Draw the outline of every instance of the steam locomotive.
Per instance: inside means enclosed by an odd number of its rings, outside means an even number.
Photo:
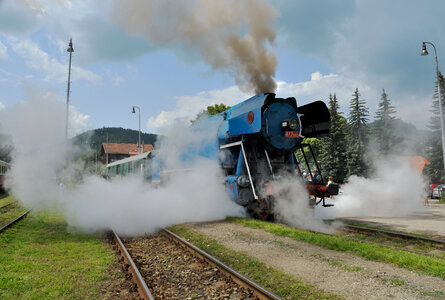
[[[284,176],[293,176],[303,178],[307,189],[317,205],[322,202],[322,206],[331,206],[324,201],[326,196],[338,194],[338,185],[326,185],[326,181],[321,174],[319,165],[309,144],[302,144],[303,138],[320,137],[329,133],[330,125],[330,113],[323,101],[317,101],[298,107],[295,98],[278,98],[272,93],[263,93],[246,100],[217,115],[210,117],[209,122],[216,123],[218,128],[212,143],[203,147],[206,151],[201,155],[218,157],[220,165],[224,173],[226,189],[232,199],[240,205],[245,207],[250,214],[260,219],[266,220],[274,218],[274,194],[271,188],[271,183]],[[118,174],[123,175],[128,173],[141,172],[148,181],[162,181],[162,174],[169,171],[162,168],[162,163],[159,159],[160,155],[154,152],[148,152],[107,165],[107,176],[113,176]]]

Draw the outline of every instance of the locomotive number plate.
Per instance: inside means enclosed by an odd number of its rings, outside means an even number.
[[[299,138],[299,132],[293,131],[285,131],[285,137],[290,138]]]

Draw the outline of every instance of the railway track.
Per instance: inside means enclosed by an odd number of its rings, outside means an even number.
[[[346,231],[352,232],[370,235],[378,234],[404,239],[431,243],[431,245],[435,247],[440,249],[445,250],[445,240],[441,239],[431,238],[405,233],[388,230],[384,230],[375,228],[364,227],[346,224],[344,227]]]
[[[122,254],[142,299],[167,299],[171,298],[190,299],[210,298],[219,299],[280,299],[280,298],[247,278],[175,234],[166,229],[160,234],[154,237],[130,239],[122,241],[116,233],[112,233]],[[129,252],[135,259],[131,258]]]
[[[18,202],[17,201],[17,200],[10,202],[4,205],[0,206],[0,210],[6,208],[11,205]]]
[[[2,227],[0,229],[0,233],[4,232],[7,229],[11,227],[19,221],[23,219],[24,217],[30,213],[32,209],[31,209],[29,210],[28,210],[24,213],[19,216]],[[4,205],[2,208],[5,207]]]
[[[112,231],[113,237],[123,258],[126,265],[128,265],[128,271],[131,273],[133,281],[135,282],[137,286],[138,292],[141,298],[147,300],[147,299],[151,300],[156,299],[152,295],[145,282],[133,260],[122,241],[116,232]]]

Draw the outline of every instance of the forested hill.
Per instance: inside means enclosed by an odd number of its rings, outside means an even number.
[[[139,131],[136,130],[113,127],[109,128],[106,127],[88,131],[74,137],[72,140],[75,145],[89,145],[91,149],[96,150],[100,150],[101,145],[103,142],[107,142],[107,134],[108,136],[108,143],[129,143],[136,144],[138,140]],[[156,140],[158,136],[154,134],[145,133],[141,132],[141,143],[155,145]]]

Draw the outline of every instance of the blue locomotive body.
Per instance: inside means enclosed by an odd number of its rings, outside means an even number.
[[[270,183],[282,176],[289,176],[302,175],[300,160],[295,154],[296,150],[303,147],[302,141],[304,137],[314,137],[326,135],[329,131],[330,125],[330,115],[325,103],[317,101],[298,108],[295,98],[276,98],[274,93],[257,95],[213,117],[221,119],[218,134],[219,157],[221,166],[226,176],[226,186],[229,193],[235,202],[246,207],[250,213],[262,219],[267,219],[273,217],[274,198],[270,188]],[[314,183],[323,185],[323,178],[319,177]]]
[[[302,176],[301,159],[294,153],[303,147],[302,141],[304,137],[316,137],[325,135],[329,132],[330,124],[330,114],[325,104],[321,101],[313,102],[298,108],[295,98],[276,98],[274,93],[257,95],[240,103],[221,113],[193,125],[193,130],[199,131],[206,130],[215,130],[215,138],[206,145],[199,145],[200,156],[218,159],[225,178],[225,183],[228,193],[235,202],[245,207],[250,214],[262,219],[273,218],[274,198],[269,185],[282,176]],[[315,184],[323,185],[323,178],[311,178],[313,190],[317,190]],[[306,160],[307,170],[311,169],[303,150],[304,161]],[[149,159],[152,155],[143,158]],[[188,157],[186,152],[183,157]]]

